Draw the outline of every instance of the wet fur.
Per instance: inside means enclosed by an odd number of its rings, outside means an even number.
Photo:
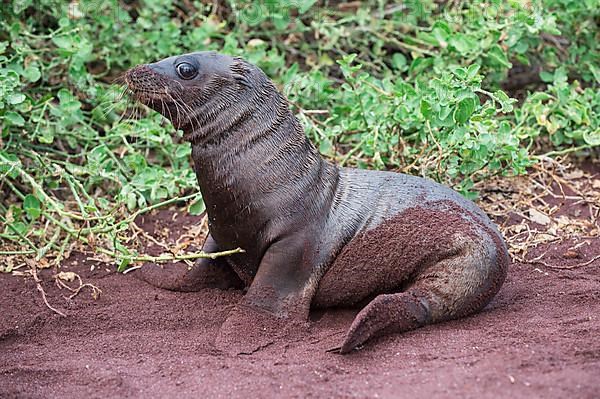
[[[208,213],[211,251],[243,247],[247,252],[227,258],[222,268],[229,266],[248,288],[243,306],[264,310],[283,319],[307,319],[309,307],[349,306],[369,298],[375,298],[358,314],[341,347],[344,354],[377,334],[404,331],[428,324],[471,314],[486,305],[499,289],[506,275],[509,260],[505,246],[495,226],[479,208],[450,189],[425,179],[394,173],[341,168],[325,161],[309,141],[284,98],[260,69],[240,59],[213,53],[193,53],[134,68],[126,74],[125,81],[136,98],[160,112],[185,133],[185,138],[191,142],[194,166]],[[163,288],[187,290],[209,286],[207,274],[214,283],[216,270],[208,260],[203,260],[191,270],[165,285],[157,273],[147,280]],[[174,72],[174,66],[184,56],[201,66],[202,73],[192,81],[180,80]],[[223,272],[223,279],[235,285],[230,273]]]

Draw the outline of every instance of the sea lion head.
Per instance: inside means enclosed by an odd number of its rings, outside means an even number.
[[[154,63],[139,65],[127,71],[124,76],[126,86],[133,98],[158,112],[171,121],[176,128],[189,132],[200,130],[215,119],[217,113],[226,111],[231,112],[231,107],[235,104],[251,104],[251,102],[241,100],[250,98],[249,92],[256,90],[253,82],[268,80],[259,69],[240,58],[207,51],[170,57]]]

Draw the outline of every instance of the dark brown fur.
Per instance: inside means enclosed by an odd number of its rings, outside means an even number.
[[[210,234],[203,249],[213,251],[243,247],[247,252],[227,258],[215,268],[213,260],[202,260],[193,269],[165,279],[157,268],[143,272],[150,282],[168,289],[189,290],[215,286],[234,286],[241,281],[249,288],[242,302],[224,325],[224,330],[234,330],[255,311],[263,324],[267,314],[289,324],[307,319],[309,307],[348,306],[372,299],[353,322],[340,350],[345,354],[377,334],[404,331],[428,324],[472,314],[487,304],[499,289],[506,275],[509,258],[501,236],[491,221],[472,203],[451,190],[428,180],[396,173],[340,168],[323,160],[305,135],[299,122],[289,110],[288,103],[262,71],[240,59],[212,53],[193,53],[134,68],[124,78],[136,98],[160,112],[182,130],[191,143],[195,169],[208,213]],[[262,337],[261,332],[234,331],[237,341],[247,336]],[[182,63],[198,73],[185,79],[179,72]],[[231,331],[226,331],[227,338],[221,341],[231,344]]]

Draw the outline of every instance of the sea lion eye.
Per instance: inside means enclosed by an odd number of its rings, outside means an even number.
[[[190,79],[194,78],[197,74],[197,69],[191,64],[186,62],[182,62],[176,66],[176,70],[179,76],[183,79],[189,80]]]

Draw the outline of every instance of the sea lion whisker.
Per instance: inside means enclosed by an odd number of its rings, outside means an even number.
[[[188,114],[190,114],[192,110],[183,100],[179,93],[174,93],[176,97],[170,94],[169,94],[172,100],[176,107],[178,114],[178,124],[180,124],[180,127],[184,127],[186,125],[181,123],[184,116],[185,116],[185,122],[188,122],[192,124],[192,130],[195,130],[193,124],[194,120],[189,118]],[[187,111],[187,114],[182,111],[180,116],[179,110],[179,106],[185,111]],[[200,128],[200,124],[198,122],[198,128]]]
[[[178,127],[180,129],[184,127],[185,125],[184,121],[187,121],[185,110],[184,103],[177,99],[172,96],[171,97],[173,102],[176,108],[177,113]]]
[[[172,121],[174,120],[171,112],[171,107],[167,106],[163,98],[164,97],[160,97],[161,107],[164,111],[165,108],[166,110],[167,111],[169,116],[168,118],[171,122]],[[168,93],[167,94],[168,96]]]

